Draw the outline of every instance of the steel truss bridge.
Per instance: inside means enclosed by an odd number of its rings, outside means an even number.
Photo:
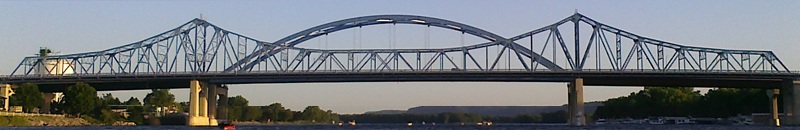
[[[218,104],[217,97],[227,97],[227,88],[224,84],[321,82],[453,81],[547,82],[568,82],[568,112],[570,125],[586,125],[583,113],[583,85],[689,87],[730,87],[771,89],[773,119],[778,123],[778,95],[785,97],[783,104],[787,125],[800,125],[800,116],[793,116],[792,112],[800,112],[800,88],[800,74],[789,70],[772,51],[722,49],[682,45],[639,35],[601,23],[577,13],[552,24],[511,37],[504,37],[476,27],[448,20],[430,17],[406,15],[380,15],[359,17],[330,22],[301,31],[273,42],[262,41],[227,30],[202,19],[195,19],[178,27],[140,41],[105,50],[65,55],[38,55],[24,58],[10,75],[0,77],[3,92],[12,86],[28,82],[38,84],[42,92],[58,92],[77,82],[89,83],[99,91],[168,88],[190,88],[190,108],[188,125],[195,126],[217,125],[216,116],[226,120],[226,98],[222,98]],[[385,24],[407,24],[439,28],[460,32],[462,36],[462,46],[443,48],[399,49],[326,49],[297,46],[310,40],[343,30]],[[484,41],[478,43],[464,44],[463,35],[471,35]],[[429,44],[429,35],[426,31],[425,45]],[[8,92],[1,95],[7,103]],[[222,112],[217,114],[217,105]]]
[[[62,55],[25,57],[11,74],[2,78],[2,82],[11,84],[27,82],[35,82],[46,86],[86,82],[119,86],[112,88],[98,88],[98,90],[117,90],[121,89],[186,87],[185,82],[169,84],[177,80],[201,79],[220,84],[313,82],[369,82],[392,81],[517,81],[526,82],[533,81],[556,82],[569,81],[577,77],[587,78],[587,84],[598,85],[702,86],[709,87],[764,87],[771,88],[784,80],[798,78],[798,73],[790,71],[772,51],[722,49],[682,45],[639,35],[601,23],[583,15],[577,13],[552,24],[511,37],[504,37],[476,27],[448,20],[430,17],[406,15],[379,15],[351,18],[327,23],[298,32],[273,42],[263,41],[227,30],[202,19],[194,19],[178,27],[143,40],[121,46],[99,51]],[[457,47],[427,49],[330,49],[306,48],[296,46],[309,40],[344,30],[382,24],[408,24],[446,29],[477,37],[486,41]],[[55,66],[41,67],[52,63],[65,65],[67,69],[60,69]],[[697,81],[690,84],[673,82],[676,80]],[[710,83],[705,81],[719,81]]]

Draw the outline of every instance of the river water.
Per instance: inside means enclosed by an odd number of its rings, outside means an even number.
[[[479,130],[490,129],[513,130],[553,130],[576,129],[616,130],[662,130],[666,129],[681,130],[753,130],[776,129],[800,129],[800,127],[782,127],[760,126],[744,126],[722,125],[604,125],[598,126],[576,127],[561,125],[533,124],[496,124],[492,126],[461,125],[457,124],[445,125],[417,125],[409,127],[404,124],[360,124],[357,126],[344,126],[322,125],[258,125],[236,126],[236,130],[286,130],[303,129],[326,130],[415,130]],[[177,126],[90,126],[86,127],[0,127],[0,129],[23,130],[90,130],[95,129],[106,130],[110,129],[131,130],[160,130],[164,129],[173,130],[182,130],[186,129],[199,130],[215,130],[220,128],[214,127],[199,127]]]

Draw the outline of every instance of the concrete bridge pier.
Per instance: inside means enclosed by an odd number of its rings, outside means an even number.
[[[3,102],[3,109],[4,111],[8,111],[9,109],[9,100],[10,96],[14,94],[14,93],[10,84],[0,84],[0,98],[2,98]]]
[[[42,98],[43,100],[41,108],[40,107],[39,113],[44,113],[48,114],[52,112],[50,112],[51,107],[50,106],[54,98],[56,98],[56,94],[54,93],[52,93],[42,92]]]
[[[780,124],[792,126],[800,126],[800,87],[800,80],[789,79],[785,79],[782,83],[781,90],[780,90],[783,97],[783,105],[785,117],[783,122],[776,122],[776,124]]]
[[[770,100],[771,105],[770,106],[770,116],[771,120],[770,121],[770,125],[776,126],[780,126],[779,112],[778,110],[779,106],[778,102],[778,98],[780,95],[780,89],[769,89],[771,90],[767,90],[767,94]]]
[[[217,115],[217,106],[222,106],[221,108],[227,107],[227,88],[223,88],[218,85],[204,82],[196,80],[190,80],[190,97],[189,116],[187,121],[187,125],[192,126],[218,126]],[[225,96],[219,104],[225,104],[223,105],[218,105],[217,101],[217,97],[221,95]],[[227,114],[225,112],[225,116],[223,117],[227,117]]]
[[[568,124],[571,126],[585,126],[586,124],[586,120],[584,114],[583,88],[583,80],[582,78],[578,78],[568,84]]]
[[[212,101],[214,101],[218,104],[215,106],[213,106],[217,109],[211,109],[215,114],[212,114],[212,116],[214,115],[218,118],[215,119],[218,119],[227,120],[227,116],[228,98],[228,87],[223,85],[223,86],[216,87],[216,94],[215,98],[219,97],[218,98],[220,99],[215,99]]]

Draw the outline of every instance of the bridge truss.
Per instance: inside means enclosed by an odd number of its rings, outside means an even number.
[[[447,20],[422,16],[400,15],[378,15],[352,18],[331,22],[304,30],[273,42],[266,42],[229,31],[201,19],[195,19],[178,27],[149,38],[125,45],[100,51],[62,55],[25,57],[10,76],[60,76],[67,75],[88,76],[111,75],[159,75],[182,74],[211,74],[319,72],[397,72],[474,71],[621,71],[676,72],[731,72],[754,73],[791,73],[776,55],[770,51],[721,49],[681,45],[642,36],[607,25],[577,13],[553,24],[508,38],[469,25]],[[428,49],[329,49],[307,48],[295,46],[306,41],[338,31],[382,24],[406,24],[441,28],[456,31],[485,40],[484,42],[455,47]],[[64,64],[67,70],[50,64]]]

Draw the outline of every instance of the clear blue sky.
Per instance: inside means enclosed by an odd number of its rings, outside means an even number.
[[[568,1],[490,1],[420,0],[386,1],[382,0],[356,1],[293,1],[67,1],[0,1],[0,74],[9,74],[23,57],[35,54],[39,47],[48,47],[63,54],[101,50],[141,40],[172,28],[202,15],[209,21],[226,29],[264,41],[272,41],[313,26],[337,20],[353,17],[380,14],[407,14],[428,16],[456,21],[491,31],[502,36],[509,37],[544,26],[571,15],[576,10],[598,21],[641,35],[687,45],[741,49],[773,50],[792,70],[800,70],[800,59],[796,52],[800,47],[800,1]],[[299,110],[308,105],[316,105],[341,113],[360,113],[373,110],[394,109],[404,109],[415,106],[428,105],[518,106],[525,105],[560,105],[566,103],[566,90],[564,83],[392,83],[344,83],[232,85],[230,91],[231,95],[241,95],[249,99],[251,105],[265,105],[275,102],[280,102],[292,109]],[[586,101],[604,100],[637,91],[640,87],[589,87],[585,89]],[[149,90],[110,92],[124,100],[131,96],[142,98]],[[172,90],[178,100],[188,100],[187,89]],[[365,37],[364,40],[387,41],[385,37]],[[446,41],[458,38],[444,36],[431,38]],[[334,43],[329,46],[343,47],[351,43]],[[371,47],[387,47],[379,44]],[[313,48],[319,45],[307,44]]]

